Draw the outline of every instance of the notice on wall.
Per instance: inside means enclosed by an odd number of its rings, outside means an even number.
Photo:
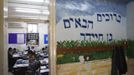
[[[25,44],[25,33],[9,33],[8,36],[8,43],[11,44]]]
[[[26,38],[27,42],[27,45],[39,45],[39,33],[27,33],[27,40]]]
[[[44,34],[44,44],[48,44],[48,34]]]
[[[20,34],[22,33],[19,34],[18,32],[17,36],[18,40],[17,38],[17,43],[20,44],[24,44],[25,42],[25,34]]]

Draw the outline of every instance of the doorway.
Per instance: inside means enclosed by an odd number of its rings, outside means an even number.
[[[50,1],[48,0],[9,0],[7,1],[8,7],[8,17],[6,18],[7,26],[7,50],[8,64],[7,68],[8,66],[9,75],[30,75],[34,73],[35,74],[44,75],[48,75],[50,70],[49,67],[49,43],[48,39],[49,35],[49,16],[50,14],[49,9],[49,5]]]

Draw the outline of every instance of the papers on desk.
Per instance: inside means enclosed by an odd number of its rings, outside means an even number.
[[[23,53],[21,52],[17,52],[13,54],[13,58],[22,57]]]
[[[18,54],[13,54],[13,58],[16,58],[21,56]]]
[[[30,65],[28,64],[16,64],[12,67],[15,68],[24,67],[28,67]]]
[[[44,66],[39,67],[42,69],[46,69],[48,67]]]
[[[25,51],[24,53],[25,55],[28,54],[28,51]]]
[[[41,73],[49,72],[49,69],[42,69],[44,70],[40,70],[40,74]]]
[[[48,58],[44,58],[43,60],[40,60],[40,63],[43,64],[48,64]]]
[[[14,68],[24,67],[28,67],[29,65],[29,61],[28,60],[18,59],[13,67]]]
[[[40,55],[44,57],[48,57],[48,54],[43,53],[39,53]]]
[[[50,72],[49,71],[48,65],[43,65],[45,66],[40,66],[40,73]],[[44,58],[43,60],[40,60],[41,64],[48,64],[48,58]]]

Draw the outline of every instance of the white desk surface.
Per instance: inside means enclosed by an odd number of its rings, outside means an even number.
[[[15,68],[24,67],[28,67],[30,65],[28,64],[16,64],[12,67]]]
[[[42,69],[44,70],[40,70],[40,73],[49,72],[49,69]]]

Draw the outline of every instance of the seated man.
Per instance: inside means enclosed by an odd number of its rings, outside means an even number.
[[[45,56],[46,55],[48,54],[48,47],[47,46],[44,48],[42,48],[42,54],[43,52]]]
[[[12,59],[13,52],[11,47],[9,48],[8,49],[8,71],[11,72],[12,71],[12,67],[13,65],[12,61],[13,57]]]
[[[29,72],[30,74],[28,75],[39,75],[38,72],[38,71],[40,67],[40,63],[36,58],[36,54],[33,52],[32,51],[29,55],[29,68],[28,66]]]

